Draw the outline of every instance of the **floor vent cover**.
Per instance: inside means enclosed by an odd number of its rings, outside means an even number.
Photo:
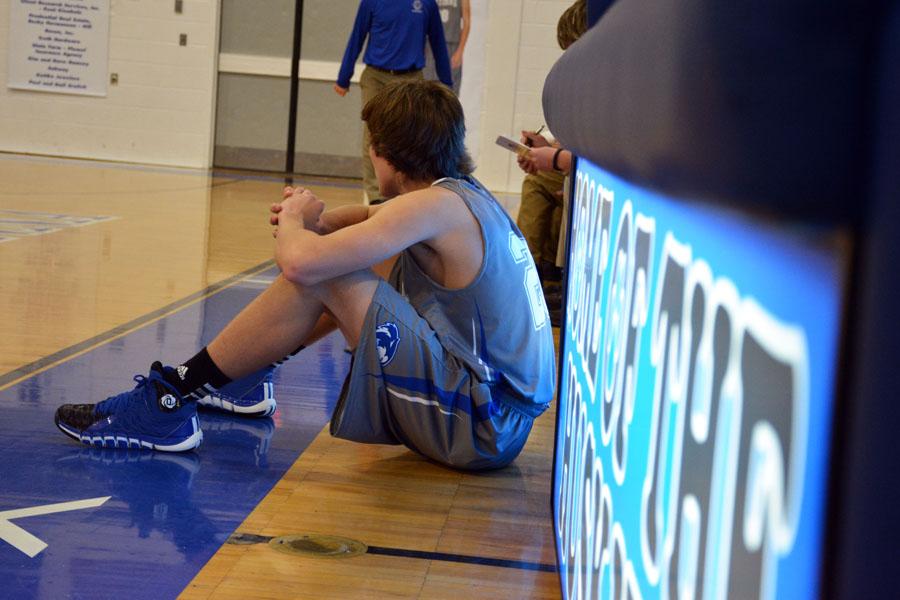
[[[319,558],[342,558],[360,555],[366,553],[367,547],[364,543],[350,539],[336,536],[310,534],[306,535],[290,535],[275,537],[269,541],[269,546],[281,552]]]

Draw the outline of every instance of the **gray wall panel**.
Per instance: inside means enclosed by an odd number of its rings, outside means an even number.
[[[294,0],[223,0],[220,52],[228,53],[290,58],[293,41]],[[304,25],[302,39],[302,55],[303,59],[341,61],[359,4],[356,0],[304,0]]]
[[[221,73],[219,77],[215,165],[242,168],[281,170],[284,165],[288,121],[289,81],[284,78]],[[342,99],[335,95],[330,82],[303,80],[300,84],[297,133],[298,172],[305,172],[359,177],[358,159],[361,152],[362,129],[359,93],[355,90]],[[248,162],[240,163],[241,156],[248,158]],[[319,156],[320,160],[309,160],[313,156]]]
[[[338,61],[342,60],[347,41],[351,32],[359,3],[357,0],[304,0],[304,23],[302,39],[301,55],[303,59]]]
[[[298,107],[297,148],[298,152],[327,154],[345,156],[359,156],[361,152],[362,135],[361,102],[358,88],[354,88],[348,95],[342,98],[334,94],[332,82],[312,81],[302,80],[300,83]]]
[[[293,44],[294,0],[223,0],[222,7],[220,42],[220,53],[246,54],[290,58]]]
[[[285,78],[219,73],[218,100],[216,127],[216,145],[284,150],[287,136],[289,93],[289,80]]]
[[[283,168],[287,134],[290,87],[287,77],[219,73],[215,165],[222,166],[279,170]],[[359,90],[355,87],[344,99],[332,92],[333,81],[301,80],[299,88],[296,163],[297,171],[358,176],[362,133]],[[294,0],[223,0],[220,52],[289,59],[293,38]],[[357,0],[305,0],[301,60],[333,62],[335,78],[359,4]]]

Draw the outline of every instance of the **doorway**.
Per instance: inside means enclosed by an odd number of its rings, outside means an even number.
[[[333,87],[358,7],[357,0],[222,0],[214,167],[286,172],[288,163],[288,133],[291,110],[291,70],[296,12],[300,10],[300,48],[293,173],[317,176],[360,177],[362,126],[360,118],[360,91],[357,85],[343,98],[334,93]],[[362,64],[354,72],[354,82],[358,82]]]

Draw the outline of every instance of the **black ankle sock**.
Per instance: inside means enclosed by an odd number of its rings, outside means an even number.
[[[187,361],[175,368],[177,380],[172,382],[183,396],[189,399],[197,399],[225,385],[231,381],[218,367],[211,358],[205,346],[201,351]]]
[[[187,399],[196,400],[233,381],[224,374],[212,360],[205,346],[201,351],[184,363],[176,367],[166,379]],[[286,362],[306,347],[302,345],[283,358],[272,363],[271,367],[275,368]]]
[[[299,347],[288,355],[279,360],[275,361],[272,365],[274,367],[280,366],[286,362],[297,354],[306,347],[304,345],[300,345]]]

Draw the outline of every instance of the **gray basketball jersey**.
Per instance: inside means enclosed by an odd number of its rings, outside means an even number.
[[[481,269],[473,282],[465,289],[451,290],[438,285],[425,274],[407,250],[399,258],[398,289],[438,335],[442,345],[464,363],[478,380],[490,387],[492,398],[535,417],[545,410],[552,398],[555,385],[555,354],[549,317],[537,271],[523,236],[505,211],[476,180],[446,178],[433,183],[459,194],[480,225],[485,246],[485,253]]]
[[[441,18],[446,41],[448,45],[457,46],[460,40],[461,34],[461,20],[462,16],[460,0],[436,0]]]

